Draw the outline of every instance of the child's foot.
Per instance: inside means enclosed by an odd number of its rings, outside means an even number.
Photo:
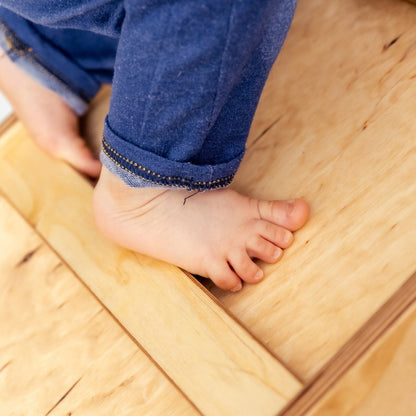
[[[65,160],[80,171],[92,177],[98,177],[101,169],[101,163],[94,158],[79,134],[78,125],[78,117],[59,95],[45,88],[34,80],[10,60],[6,55],[0,59],[0,89],[8,99],[16,114],[22,121],[36,143],[46,151],[54,156]]]
[[[241,288],[242,280],[249,283],[258,282],[264,276],[261,270],[251,259],[257,258],[269,263],[275,263],[282,254],[282,250],[288,247],[293,241],[292,231],[296,230],[304,225],[309,215],[309,206],[301,198],[294,201],[264,201],[245,197],[229,189],[216,190],[198,193],[190,197],[191,193],[187,191],[156,188],[130,188],[104,168],[94,192],[94,208],[97,224],[106,236],[118,244],[141,253],[170,262],[191,272],[211,279],[219,288],[236,291]]]

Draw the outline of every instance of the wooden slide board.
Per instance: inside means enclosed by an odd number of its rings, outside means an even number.
[[[264,267],[266,279],[258,285],[245,287],[241,293],[235,294],[212,290],[219,300],[301,378],[308,382],[366,321],[416,270],[416,68],[416,8],[408,3],[389,0],[304,0],[299,3],[289,35],[266,86],[249,141],[247,153],[233,187],[252,196],[277,199],[304,196],[311,205],[311,219],[305,228],[296,233],[294,245],[287,250],[279,264]]]
[[[20,124],[17,123],[4,134],[0,143],[0,192],[7,196],[17,209],[53,248],[118,320],[169,376],[204,415],[276,415],[301,388],[301,383],[274,357],[212,299],[202,286],[175,267],[120,248],[106,240],[96,228],[92,214],[92,186],[65,163],[53,159],[36,147]]]
[[[200,414],[162,372],[119,326],[111,316],[79,281],[65,264],[4,199],[0,197],[0,408],[1,416],[82,415],[105,416],[110,415],[176,416]]]

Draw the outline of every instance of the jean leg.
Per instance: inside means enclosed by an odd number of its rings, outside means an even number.
[[[37,24],[22,17],[7,9],[0,7],[0,46],[14,62],[44,86],[59,94],[77,114],[82,114],[86,109],[89,102],[95,95],[103,82],[111,82],[118,39],[77,29],[58,29],[50,28]]]
[[[219,188],[229,184],[243,157],[247,136],[255,109],[266,78],[283,42],[293,16],[295,5],[294,0],[254,0],[148,1],[139,5],[135,0],[125,0],[125,13],[117,54],[111,104],[105,127],[102,158],[104,165],[131,186],[162,186],[201,190]]]
[[[111,78],[112,60],[117,45],[114,84],[110,110],[105,127],[103,163],[131,186],[166,186],[193,189],[209,189],[228,185],[241,161],[249,128],[264,82],[284,39],[293,15],[295,0],[205,0],[201,1],[157,0],[68,0],[65,4],[43,0],[36,2],[1,0],[1,4],[18,13],[0,8],[0,45],[21,66],[49,88],[61,94],[78,113],[82,113],[104,79]],[[109,42],[93,64],[86,59],[76,56],[76,48],[71,51],[75,38],[81,41],[89,37],[90,51],[99,51],[103,41]],[[111,57],[104,65],[104,70],[99,70],[102,56],[108,54],[109,49]]]

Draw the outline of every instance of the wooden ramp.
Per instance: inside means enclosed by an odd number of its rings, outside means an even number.
[[[415,415],[416,391],[416,179],[416,6],[397,0],[301,0],[290,33],[268,81],[249,137],[247,153],[233,187],[248,195],[277,199],[303,195],[312,205],[311,221],[296,236],[296,241],[277,265],[262,265],[267,279],[236,294],[226,293],[208,285],[208,290],[186,273],[173,266],[124,250],[107,241],[95,228],[91,210],[92,185],[63,162],[52,159],[36,147],[18,121],[3,129],[0,144],[0,415],[206,415],[211,416],[366,415]],[[99,123],[93,114],[87,130]]]

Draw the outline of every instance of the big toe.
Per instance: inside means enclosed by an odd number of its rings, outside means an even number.
[[[294,199],[296,200],[276,201],[258,201],[258,212],[261,219],[269,221],[279,225],[289,230],[294,231],[302,227],[307,221],[309,217],[310,209],[306,201],[302,199]]]
[[[62,148],[61,148],[58,156],[66,160],[74,167],[81,172],[91,177],[96,178],[99,176],[101,169],[101,163],[93,157],[92,153],[87,147],[84,142],[81,138],[76,138],[69,142]]]

